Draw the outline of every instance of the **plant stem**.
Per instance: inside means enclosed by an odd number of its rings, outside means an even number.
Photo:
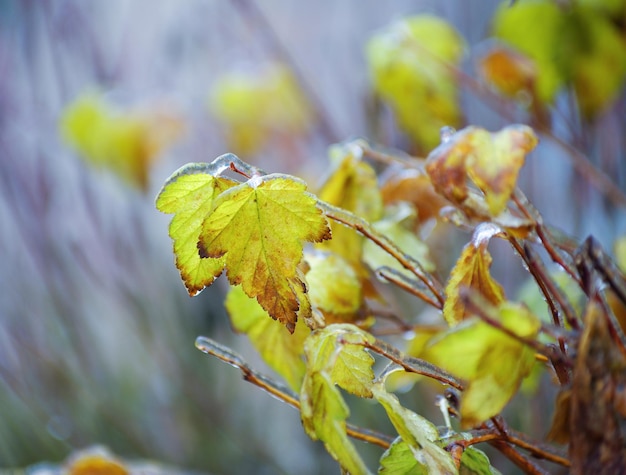
[[[433,299],[418,288],[418,283],[410,279],[394,269],[385,266],[378,269],[377,274],[382,278],[392,283],[403,290],[416,296],[437,309],[442,310],[443,306],[440,302]]]
[[[342,208],[337,207],[318,199],[317,202],[319,207],[323,210],[327,217],[342,224],[352,228],[373,242],[399,262],[402,266],[408,270],[424,283],[433,294],[442,308],[444,301],[444,293],[442,284],[433,276],[425,271],[419,262],[412,257],[404,253],[388,238],[374,229],[367,221]]]
[[[257,372],[250,367],[241,356],[227,347],[207,337],[199,336],[196,340],[195,345],[200,351],[213,356],[239,369],[243,375],[243,379],[255,385],[276,398],[286,403],[295,409],[300,410],[300,402],[298,394],[287,387]],[[346,425],[346,431],[348,435],[356,439],[371,443],[386,449],[390,446],[394,439],[393,437],[368,429],[358,427],[348,423]]]

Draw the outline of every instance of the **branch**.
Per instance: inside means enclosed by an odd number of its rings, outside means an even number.
[[[286,403],[296,409],[300,411],[300,403],[299,396],[289,388],[257,372],[250,367],[241,356],[227,347],[218,343],[211,339],[200,335],[195,342],[195,346],[204,353],[214,356],[223,361],[239,369],[243,375],[243,379],[255,385],[276,398]],[[356,439],[371,443],[386,449],[390,446],[394,439],[393,437],[368,429],[358,427],[348,423],[346,425],[348,435]]]

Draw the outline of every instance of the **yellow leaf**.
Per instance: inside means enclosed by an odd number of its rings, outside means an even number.
[[[468,318],[468,313],[460,293],[469,289],[478,293],[488,302],[497,307],[505,298],[503,288],[491,276],[489,270],[492,260],[487,248],[490,239],[500,230],[496,227],[487,223],[482,223],[476,230],[471,242],[466,245],[452,270],[445,290],[446,296],[442,315],[451,327]]]
[[[535,63],[532,59],[516,50],[502,46],[494,46],[480,58],[479,65],[479,71],[484,79],[502,93],[507,96],[526,102],[531,100],[535,93],[535,86],[538,75],[538,69]]]
[[[298,180],[279,175],[269,175],[262,177],[256,177],[221,194],[216,198],[213,210],[204,221],[198,246],[202,257],[220,258],[224,256],[229,282],[234,285],[241,285],[246,294],[257,299],[259,303],[272,317],[284,323],[290,332],[294,331],[300,305],[297,287],[304,289],[305,284],[297,273],[297,267],[303,256],[303,241],[317,242],[330,238],[330,230],[325,217],[316,204],[315,198],[306,191],[306,185]]]
[[[499,413],[516,393],[522,381],[531,371],[534,361],[534,350],[476,317],[467,319],[442,334],[435,336],[425,349],[421,357],[468,382],[462,396],[460,412],[462,419],[461,424],[464,429],[476,426]],[[504,302],[497,308],[484,308],[486,312],[503,326],[521,337],[535,338],[541,326],[541,322],[523,306],[509,302]]]
[[[477,127],[468,127],[456,133],[431,152],[427,160],[426,169],[436,190],[453,203],[475,214],[480,214],[482,211],[479,206],[469,200],[471,196],[467,183],[468,176],[483,193],[489,214],[494,217],[503,212],[514,190],[520,168],[524,163],[525,157],[536,145],[538,140],[531,128],[520,125],[508,126],[495,134]]]
[[[159,194],[156,201],[157,209],[164,213],[174,214],[169,227],[169,233],[172,238],[177,267],[191,297],[210,284],[221,274],[224,267],[224,258],[201,258],[198,251],[198,242],[203,222],[212,209],[215,197],[225,190],[237,184],[233,180],[212,176],[212,167],[207,164],[189,164],[179,169],[166,181]]]
[[[225,304],[235,331],[246,334],[265,362],[286,380],[289,386],[295,391],[299,391],[305,371],[304,357],[304,341],[310,332],[304,323],[304,318],[299,319],[294,334],[290,334],[281,323],[270,318],[267,312],[260,306],[256,300],[247,296],[240,287],[231,287],[226,297]]]
[[[318,192],[319,199],[347,210],[370,222],[378,220],[381,216],[383,211],[382,200],[378,187],[376,173],[370,165],[360,160],[350,148],[342,145],[334,145],[329,152],[331,161],[336,164],[331,174]],[[361,261],[364,238],[352,230],[338,223],[331,223],[333,239],[317,246],[318,248],[331,251],[345,258],[358,270],[362,267]]]
[[[451,67],[458,64],[464,48],[464,42],[456,30],[442,19],[429,15],[421,15],[399,21],[370,39],[366,47],[366,54],[375,90],[391,107],[397,118],[399,125],[415,142],[422,149],[428,151],[439,143],[439,129],[444,126],[458,127],[461,122],[461,112],[457,101],[458,91],[457,79]]]
[[[327,322],[348,322],[356,318],[363,302],[363,294],[360,279],[356,272],[348,261],[336,254],[318,251],[305,254],[305,259],[309,267],[306,277],[309,298],[312,305],[319,309],[324,315]]]

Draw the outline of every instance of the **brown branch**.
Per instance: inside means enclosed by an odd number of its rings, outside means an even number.
[[[524,472],[529,475],[549,475],[549,473],[529,460],[528,458],[519,452],[510,444],[501,440],[495,440],[488,443],[499,451]]]
[[[418,288],[418,282],[411,280],[396,270],[385,266],[378,269],[376,272],[380,277],[392,283],[403,290],[419,298],[439,310],[443,310],[443,304],[437,300],[434,300]]]
[[[289,388],[257,372],[251,368],[239,354],[207,337],[200,336],[196,339],[195,346],[202,352],[213,356],[239,369],[243,375],[243,379],[255,385],[276,398],[286,403],[295,409],[300,410],[300,403],[299,396]],[[390,446],[394,439],[393,437],[368,429],[355,426],[347,422],[346,427],[347,434],[353,438],[374,444],[386,449]]]

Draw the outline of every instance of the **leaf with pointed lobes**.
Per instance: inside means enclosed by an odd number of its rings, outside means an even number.
[[[510,399],[515,395],[522,381],[530,372],[533,366],[535,353],[533,349],[516,339],[476,317],[471,317],[443,333],[434,337],[426,346],[421,357],[468,382],[461,399],[461,427],[465,429],[477,426],[501,412]],[[492,307],[486,302],[480,305],[489,317],[520,337],[527,338],[535,338],[540,330],[541,321],[523,305],[505,301],[498,307]]]
[[[193,296],[212,283],[222,273],[225,262],[223,258],[200,258],[197,245],[201,231],[203,222],[212,209],[216,197],[224,191],[236,185],[237,182],[224,178],[212,176],[216,172],[212,165],[204,163],[191,163],[182,167],[169,177],[158,195],[156,202],[157,209],[163,213],[174,214],[169,226],[169,234],[173,241],[173,248],[176,259],[176,265],[180,272],[183,281],[190,295]]]
[[[402,406],[396,396],[385,389],[383,380],[373,385],[372,389],[374,396],[383,407],[406,447],[401,446],[397,440],[381,459],[381,469],[378,473],[399,473],[400,467],[409,468],[414,471],[404,473],[426,474],[430,473],[445,474],[457,474],[458,471],[450,454],[434,442],[439,438],[438,431],[434,424],[416,413]]]
[[[470,126],[454,134],[448,138],[427,157],[426,169],[436,190],[457,206],[473,215],[484,213],[481,206],[469,200],[471,194],[467,182],[469,177],[482,192],[489,216],[496,217],[505,210],[515,188],[519,171],[525,160],[526,155],[536,147],[538,140],[531,128],[523,125],[512,125],[492,134],[483,128]]]
[[[285,379],[289,386],[295,391],[299,391],[306,370],[304,362],[304,341],[311,331],[304,324],[305,319],[299,317],[294,334],[290,334],[281,323],[270,318],[268,314],[259,304],[256,299],[248,297],[243,291],[241,286],[230,287],[225,303],[234,330],[246,334],[253,345],[267,364]]]
[[[242,184],[228,190],[217,197],[212,211],[203,222],[198,247],[201,257],[219,258],[224,257],[229,281],[232,285],[241,285],[247,295],[256,299],[271,317],[283,323],[290,332],[294,331],[300,305],[299,298],[307,295],[296,287],[307,288],[296,268],[303,257],[303,242],[318,242],[330,238],[331,234],[326,218],[316,204],[316,199],[306,191],[306,184],[293,177],[275,174],[261,177],[254,177]]]
[[[323,329],[312,332],[304,343],[307,363],[307,370],[302,386],[300,397],[302,423],[307,434],[314,440],[321,440],[330,454],[338,461],[343,469],[352,474],[365,474],[369,472],[347,435],[346,420],[349,415],[349,409],[336,385],[362,397],[371,397],[371,386],[374,376],[372,369],[373,359],[361,344],[365,340],[370,341],[374,338],[351,324],[333,324]]]
[[[443,311],[443,316],[450,326],[454,326],[465,320],[470,315],[460,294],[468,289],[479,294],[488,302],[497,307],[505,299],[504,290],[500,284],[493,279],[489,271],[492,262],[492,258],[487,248],[490,239],[495,235],[502,232],[500,228],[490,223],[481,223],[476,229],[471,241],[465,246],[450,275],[445,291],[446,295]]]

